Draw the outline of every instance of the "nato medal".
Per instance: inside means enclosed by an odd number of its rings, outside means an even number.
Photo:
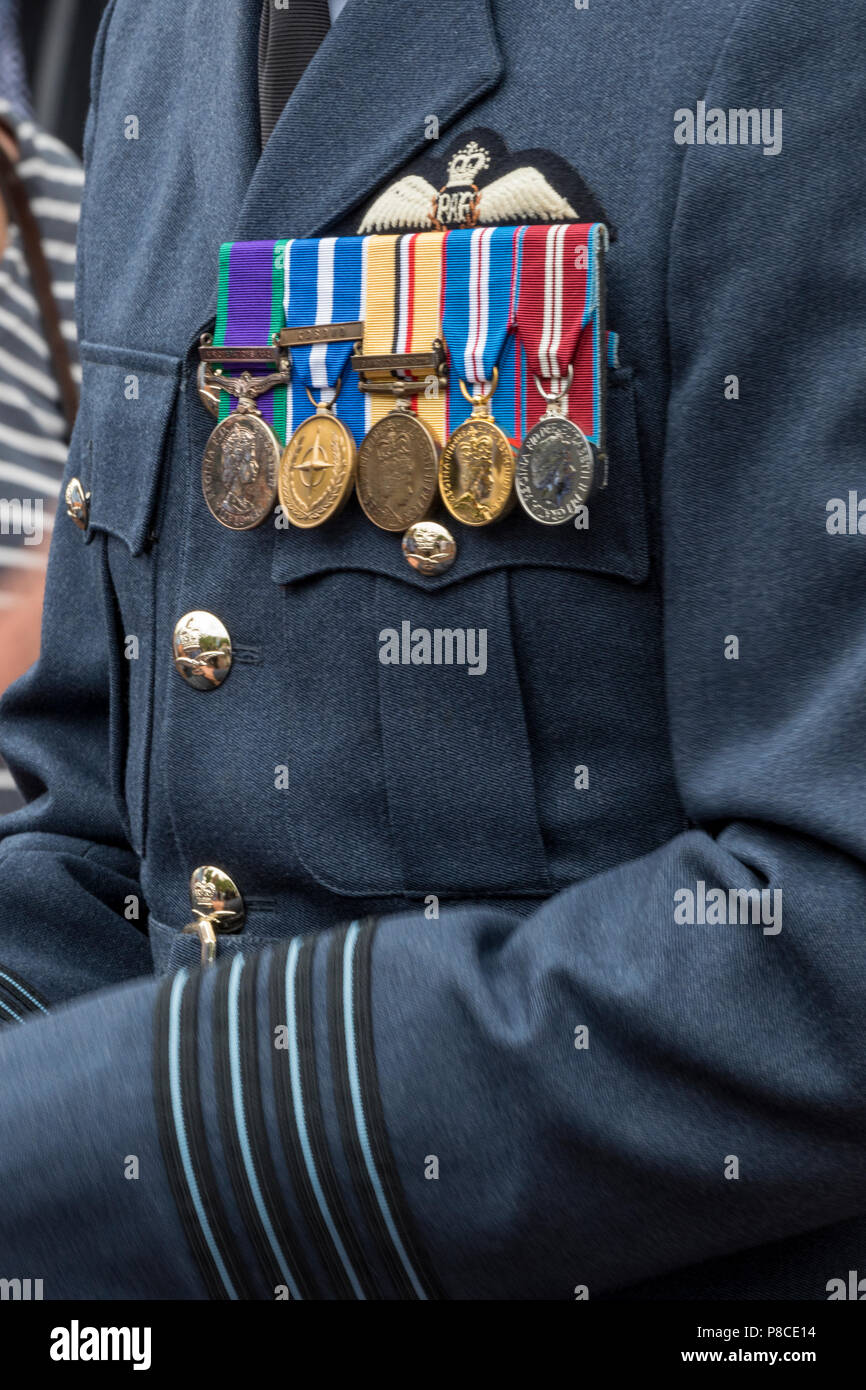
[[[509,511],[514,502],[513,485],[515,470],[514,452],[508,437],[492,418],[488,403],[497,385],[498,371],[495,367],[492,384],[482,396],[472,397],[461,380],[459,384],[464,396],[474,404],[472,416],[453,431],[442,451],[439,472],[440,494],[450,514],[467,526],[485,526],[501,518]]]
[[[295,429],[286,446],[280,463],[278,487],[279,499],[291,523],[307,530],[321,525],[339,513],[350,495],[354,481],[356,454],[353,436],[347,426],[334,415],[330,405],[319,403],[313,416],[307,418]]]
[[[372,426],[359,447],[356,483],[358,499],[365,514],[377,527],[392,532],[403,531],[429,514],[436,496],[438,472],[439,450],[434,436],[424,423],[405,405],[400,405]]]
[[[595,489],[595,458],[593,448],[580,428],[564,415],[552,413],[545,416],[532,427],[525,437],[517,456],[515,482],[516,495],[527,514],[536,521],[546,525],[561,525],[573,517]]]

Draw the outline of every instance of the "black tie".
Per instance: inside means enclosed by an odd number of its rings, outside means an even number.
[[[328,0],[289,0],[287,5],[279,4],[277,0],[263,0],[259,36],[259,97],[262,146],[266,144],[286,104],[312,58],[327,34],[330,24]]]

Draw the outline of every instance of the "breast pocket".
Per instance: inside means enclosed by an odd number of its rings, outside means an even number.
[[[82,480],[90,495],[87,540],[101,548],[106,622],[110,630],[110,775],[115,798],[132,847],[143,853],[147,818],[147,774],[152,728],[155,610],[155,555],[151,547],[158,518],[160,475],[174,415],[181,365],[180,358],[84,342],[81,346],[82,370]]]
[[[459,550],[452,569],[431,578],[409,568],[396,537],[373,528],[353,503],[338,519],[317,530],[276,533],[271,577],[283,588],[282,643],[285,656],[284,730],[289,752],[293,839],[298,856],[316,880],[342,893],[370,896],[407,893],[451,896],[547,893],[561,877],[562,857],[552,841],[580,835],[579,821],[564,827],[544,784],[550,756],[599,701],[598,685],[581,666],[580,632],[612,607],[611,592],[640,586],[648,571],[646,523],[630,383],[611,391],[609,486],[590,502],[588,528],[540,526],[517,509],[499,525],[470,529],[448,521]],[[552,718],[540,690],[550,680],[560,680]],[[566,872],[581,860],[578,845]]]

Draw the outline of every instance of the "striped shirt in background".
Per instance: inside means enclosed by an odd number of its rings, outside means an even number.
[[[18,602],[13,581],[22,571],[44,569],[66,455],[66,426],[39,311],[17,225],[10,218],[6,248],[0,260],[0,625],[4,610]],[[51,272],[54,296],[66,341],[73,359],[72,374],[81,382],[75,350],[74,290],[75,244],[84,172],[75,156],[54,137],[40,130],[33,121],[14,116],[8,102],[0,99],[0,117],[14,131],[19,150],[18,174],[28,193],[31,209],[41,229],[43,250]],[[20,803],[10,774],[0,760],[0,813]]]

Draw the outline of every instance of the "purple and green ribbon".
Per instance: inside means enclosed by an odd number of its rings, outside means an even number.
[[[225,243],[220,247],[217,309],[214,343],[217,347],[266,346],[271,342],[272,335],[283,327],[283,301],[284,263],[287,240]],[[287,404],[287,387],[281,385],[258,398],[257,407],[281,440],[285,442]],[[219,419],[225,419],[236,406],[236,399],[223,390],[220,397]],[[275,369],[272,364],[252,364],[245,368],[255,375],[267,375]],[[237,364],[228,363],[226,372],[237,371]]]

